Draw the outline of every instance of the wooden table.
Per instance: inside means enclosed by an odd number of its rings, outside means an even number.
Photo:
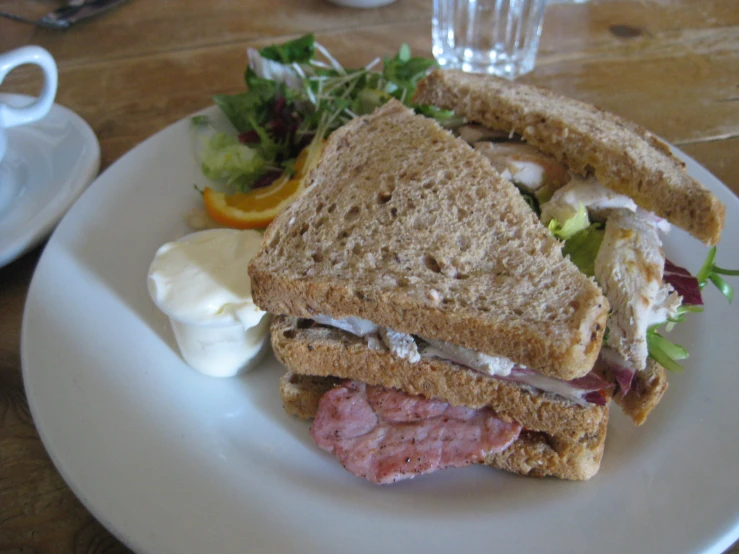
[[[48,31],[0,19],[0,52],[28,44],[41,44],[55,56],[61,73],[57,101],[80,114],[94,128],[102,147],[103,169],[149,135],[211,103],[211,94],[242,91],[246,48],[312,31],[345,65],[360,65],[379,55],[393,53],[404,40],[419,54],[430,55],[431,0],[402,0],[381,9],[360,10],[337,7],[322,0],[148,0],[132,0],[111,12],[62,32]],[[739,11],[735,0],[627,0],[593,1],[586,4],[553,3],[547,10],[537,70],[523,79],[587,100],[642,124],[686,151],[739,194]],[[52,465],[38,437],[23,391],[19,346],[23,304],[39,253],[40,248],[0,270],[0,552],[128,552],[81,505]],[[35,69],[23,68],[14,71],[0,87],[0,92],[36,93],[41,79]],[[0,0],[0,10],[38,16],[58,5],[52,1]],[[739,554],[739,542],[728,551]]]

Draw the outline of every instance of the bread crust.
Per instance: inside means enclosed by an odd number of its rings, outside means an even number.
[[[529,143],[546,153],[554,156],[573,171],[584,176],[593,175],[605,186],[630,197],[641,207],[657,214],[709,245],[718,244],[724,224],[725,207],[712,192],[688,175],[683,163],[672,155],[668,147],[644,128],[584,102],[558,95],[552,91],[485,75],[469,74],[454,70],[436,70],[419,83],[414,102],[452,110],[471,121],[481,123],[492,129],[519,134]]]
[[[254,301],[268,312],[310,318],[321,313],[335,318],[355,316],[404,333],[447,341],[493,355],[499,355],[552,376],[569,380],[587,374],[599,353],[609,305],[598,287],[561,254],[561,245],[538,220],[514,186],[498,175],[487,159],[429,119],[416,115],[397,102],[390,102],[370,116],[357,118],[331,135],[318,166],[310,175],[308,192],[279,215],[266,231],[263,249],[249,265]]]
[[[650,357],[647,362],[646,370],[636,372],[631,389],[623,396],[619,393],[614,394],[614,400],[629,417],[633,420],[635,424],[640,426],[646,421],[647,417],[660,401],[668,387],[668,383],[666,370]]]
[[[525,430],[513,444],[504,451],[490,456],[485,460],[485,464],[491,467],[533,477],[544,477],[549,476],[571,480],[586,480],[596,474],[599,469],[604,449],[608,418],[607,413],[594,433],[582,437],[580,441],[568,444],[560,442],[556,443],[544,433]],[[284,409],[288,414],[307,420],[313,418],[317,411],[321,396],[343,380],[333,377],[319,377],[297,374],[289,371],[280,379],[280,392]]]

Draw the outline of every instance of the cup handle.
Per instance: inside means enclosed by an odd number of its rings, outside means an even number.
[[[0,83],[13,68],[25,64],[36,64],[44,71],[44,85],[40,96],[32,103],[23,107],[12,107],[5,104],[0,104],[0,127],[8,128],[29,123],[41,119],[48,113],[52,106],[56,95],[58,83],[58,75],[56,63],[48,51],[38,46],[26,46],[0,56]]]

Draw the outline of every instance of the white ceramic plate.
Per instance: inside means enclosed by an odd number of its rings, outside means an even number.
[[[95,134],[86,122],[72,111],[55,103],[43,119],[31,124],[8,129],[8,150],[0,165],[0,268],[29,250],[45,238],[98,172],[100,164],[100,148]],[[0,94],[0,102],[18,106],[27,104],[33,100],[30,96],[11,94]]]
[[[706,291],[707,313],[695,316],[672,335],[693,354],[683,375],[672,375],[668,395],[644,427],[637,429],[614,407],[601,473],[584,483],[528,479],[479,467],[448,471],[387,487],[376,487],[346,473],[333,458],[312,445],[307,424],[284,414],[276,387],[282,370],[271,357],[256,371],[232,380],[209,379],[187,368],[178,356],[166,319],[149,300],[146,285],[147,267],[158,246],[186,232],[183,215],[200,202],[192,184],[206,184],[191,156],[187,121],[181,121],[146,141],[114,164],[87,190],[57,228],[40,261],[30,289],[23,325],[22,356],[25,384],[34,419],[48,451],[67,482],[95,516],[136,551],[149,553],[304,552],[566,552],[570,553],[615,552],[721,552],[739,536],[739,340],[739,306],[729,307],[716,291]],[[739,208],[738,200],[703,168],[686,158],[691,173],[715,191],[728,207],[727,226],[718,259],[724,266],[739,267]],[[706,248],[677,230],[666,241],[667,254],[676,263],[696,270],[703,261]]]

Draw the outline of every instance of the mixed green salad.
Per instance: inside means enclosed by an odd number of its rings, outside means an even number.
[[[316,42],[311,33],[287,43],[249,50],[249,63],[244,76],[247,91],[233,95],[217,95],[213,99],[237,131],[237,135],[214,131],[207,116],[193,118],[206,140],[199,156],[203,172],[210,179],[222,182],[242,192],[271,183],[281,175],[292,173],[297,156],[305,149],[319,151],[323,140],[333,131],[357,116],[367,114],[393,97],[419,112],[447,124],[456,119],[453,113],[428,106],[413,106],[412,99],[418,82],[436,62],[430,59],[412,56],[409,48],[405,43],[393,57],[378,58],[361,68],[345,68],[322,46]]]

